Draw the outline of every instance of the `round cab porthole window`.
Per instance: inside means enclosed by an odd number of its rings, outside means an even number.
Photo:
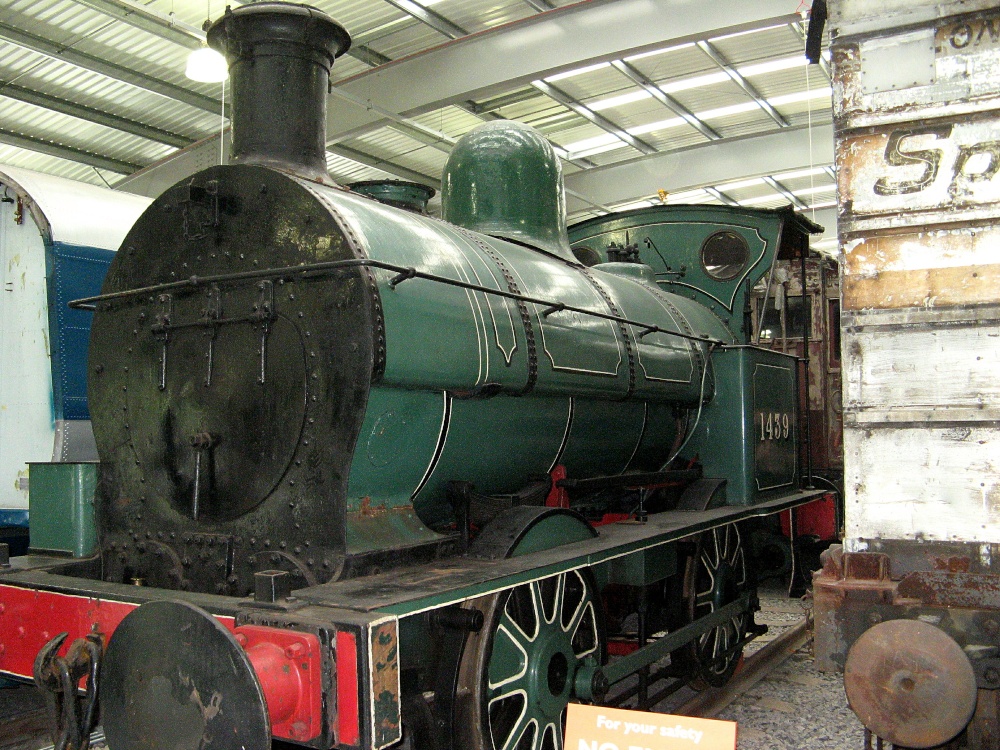
[[[749,247],[747,241],[741,236],[731,231],[720,231],[708,237],[702,246],[701,253],[701,262],[704,269],[709,276],[717,280],[729,280],[737,276],[744,270],[749,258]]]

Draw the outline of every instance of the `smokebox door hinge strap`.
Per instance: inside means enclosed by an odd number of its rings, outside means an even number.
[[[58,656],[58,651],[67,638],[67,633],[60,633],[42,648],[36,658],[33,671],[35,683],[45,696],[52,726],[54,750],[89,750],[90,734],[96,724],[97,719],[98,677],[104,649],[102,635],[94,631],[85,637],[73,641],[65,657]],[[85,693],[81,696],[76,686],[84,677],[86,681]]]
[[[262,386],[266,381],[266,363],[267,341],[272,320],[276,317],[274,310],[274,303],[273,282],[269,280],[259,282],[258,287],[260,294],[254,309],[254,313],[261,322],[260,357],[260,372],[258,381]]]
[[[212,284],[207,294],[207,302],[203,312],[203,321],[208,324],[217,323],[222,317],[222,309],[221,292],[217,284]],[[218,329],[218,325],[208,325],[205,334],[208,338],[207,365],[206,377],[204,383],[206,387],[211,385],[212,380],[214,357],[214,345]]]
[[[166,293],[158,295],[159,310],[156,316],[156,321],[152,328],[153,334],[162,341],[160,382],[159,389],[165,391],[166,383],[167,361],[167,349],[172,318],[173,298],[171,294]]]

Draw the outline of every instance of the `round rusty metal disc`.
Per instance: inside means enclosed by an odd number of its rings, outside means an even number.
[[[271,743],[270,723],[261,686],[245,653],[230,632],[205,611],[184,601],[159,601],[146,603],[126,616],[110,638],[102,668],[99,689],[102,719],[109,746],[118,750],[269,750]]]
[[[973,668],[962,649],[951,637],[935,626],[915,620],[891,620],[874,626],[863,634],[850,649],[845,666],[844,682],[849,704],[864,725],[880,737],[894,744],[912,748],[928,748],[943,744],[959,733],[971,719],[976,705],[977,689]]]

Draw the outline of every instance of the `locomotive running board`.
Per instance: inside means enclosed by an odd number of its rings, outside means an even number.
[[[826,490],[806,490],[750,506],[729,506],[700,511],[669,511],[650,515],[646,523],[625,522],[601,526],[598,537],[504,560],[488,560],[470,557],[456,557],[372,576],[327,583],[295,591],[294,595],[302,602],[362,612],[380,612],[401,617],[417,614],[572,570],[607,562],[641,551],[676,541],[722,525],[785,511],[818,499],[826,494]]]

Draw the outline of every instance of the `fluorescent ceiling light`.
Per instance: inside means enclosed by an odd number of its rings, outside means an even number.
[[[185,71],[186,77],[197,82],[212,83],[222,82],[228,78],[228,66],[224,57],[217,50],[204,46],[195,50],[189,55]]]
[[[813,176],[826,175],[826,169],[823,167],[818,167],[814,168],[796,170],[772,175],[775,180],[781,181]]]
[[[792,57],[782,58],[761,63],[745,66],[738,69],[738,72],[745,77],[751,77],[804,66],[807,64],[807,59],[802,55],[797,55]]]
[[[652,98],[651,94],[641,89],[636,91],[587,104],[592,111],[599,111],[610,108],[625,105],[639,101]]]
[[[571,77],[581,75],[611,66],[609,62],[603,62],[572,70],[546,77],[543,80],[550,83]]]
[[[751,178],[742,180],[717,184],[715,187],[720,190],[724,191],[729,190],[736,190],[765,184],[763,178]]]
[[[623,59],[627,62],[631,62],[658,55],[693,47],[696,45],[692,42],[682,44],[669,47],[661,48],[654,50],[629,56]]]

